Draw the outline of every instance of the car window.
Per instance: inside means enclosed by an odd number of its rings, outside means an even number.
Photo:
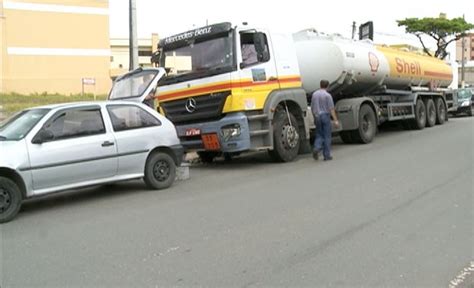
[[[58,140],[70,138],[101,134],[105,133],[105,128],[100,110],[101,109],[91,109],[83,110],[75,109],[65,111],[54,117],[54,120],[45,125],[44,129],[51,131],[54,136],[54,140]]]
[[[160,120],[142,108],[134,105],[109,105],[107,107],[112,123],[114,131],[121,131],[133,129],[137,129],[156,126],[160,126],[161,124]]]

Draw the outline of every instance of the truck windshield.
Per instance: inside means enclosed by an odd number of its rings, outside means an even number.
[[[0,124],[0,141],[16,141],[24,138],[35,125],[51,110],[49,109],[33,109],[29,110],[24,110],[10,117]]]
[[[225,36],[194,43],[171,50],[165,50],[160,60],[160,66],[166,68],[169,72],[161,85],[166,84],[194,79],[225,72],[232,70],[234,61],[231,36]]]
[[[143,94],[150,84],[158,72],[154,70],[143,70],[139,72],[135,71],[124,76],[116,80],[109,95],[109,99],[113,100],[129,98],[139,97]]]
[[[472,95],[471,91],[468,89],[460,89],[458,92],[458,99],[460,100],[471,99]]]

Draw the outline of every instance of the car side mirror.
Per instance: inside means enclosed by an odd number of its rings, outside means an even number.
[[[43,143],[54,139],[54,135],[50,130],[42,129],[36,134],[32,141],[33,144],[41,144]]]

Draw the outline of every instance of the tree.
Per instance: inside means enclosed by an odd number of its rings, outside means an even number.
[[[425,34],[433,38],[437,44],[437,48],[434,54],[434,56],[441,59],[445,59],[448,54],[446,50],[449,44],[465,36],[466,32],[474,28],[474,24],[468,23],[462,18],[454,18],[450,20],[445,18],[424,18],[420,19],[416,18],[407,18],[403,20],[397,20],[398,26],[404,26],[407,33],[415,34],[420,41],[426,54],[433,56],[424,43],[421,36]]]

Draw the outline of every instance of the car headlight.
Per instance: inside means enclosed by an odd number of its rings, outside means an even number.
[[[232,125],[227,125],[222,127],[221,129],[221,133],[223,140],[227,142],[228,141],[241,135],[241,130],[240,125],[236,124],[230,124]]]
[[[470,100],[466,100],[462,102],[461,107],[471,106],[469,105],[471,105]]]

